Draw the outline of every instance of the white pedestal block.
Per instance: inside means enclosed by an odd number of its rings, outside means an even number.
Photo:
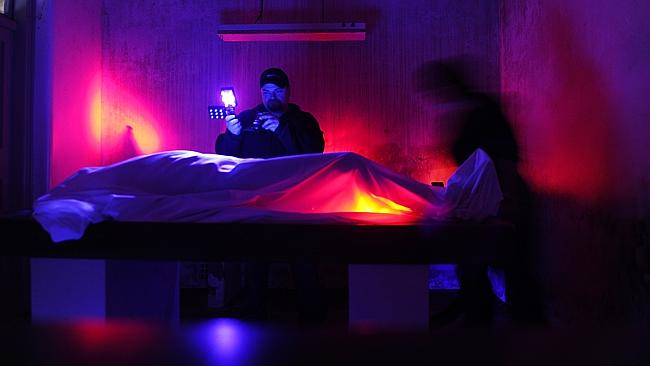
[[[177,262],[66,259],[51,259],[35,258],[31,260],[32,318],[34,322],[91,319],[126,318],[176,322],[179,318],[179,271]]]
[[[403,330],[427,330],[429,320],[428,265],[356,265],[349,265],[349,322],[351,327],[360,328]]]

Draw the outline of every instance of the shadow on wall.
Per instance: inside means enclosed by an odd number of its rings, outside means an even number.
[[[118,155],[118,161],[122,161],[142,154],[142,152],[138,145],[133,132],[133,127],[129,125],[126,125],[123,137],[122,148],[117,151]]]
[[[102,164],[107,165],[142,154],[147,154],[163,150],[169,150],[174,149],[174,140],[175,133],[167,120],[167,116],[158,109],[153,107],[153,103],[142,103],[144,92],[135,88],[125,87],[118,84],[105,72],[102,88],[101,124],[100,126],[101,136],[98,140],[102,147]]]

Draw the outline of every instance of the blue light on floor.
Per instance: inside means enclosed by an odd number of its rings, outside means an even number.
[[[456,275],[456,265],[452,264],[436,264],[434,265],[430,265],[429,272],[428,286],[430,290],[457,290],[460,288],[460,284]],[[491,284],[493,292],[502,302],[506,302],[505,279],[504,272],[488,266],[488,270],[487,274]]]
[[[202,354],[207,356],[207,364],[224,365],[236,365],[245,364],[250,354],[251,349],[257,345],[255,341],[259,335],[259,331],[254,327],[249,324],[238,320],[225,318],[221,318],[206,322],[197,327],[193,333],[193,343],[202,350]]]

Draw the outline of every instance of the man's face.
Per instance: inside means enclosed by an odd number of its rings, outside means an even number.
[[[280,112],[285,110],[288,104],[289,100],[289,88],[282,88],[274,84],[269,84],[262,85],[261,91],[262,99],[263,103],[268,110],[272,112]]]

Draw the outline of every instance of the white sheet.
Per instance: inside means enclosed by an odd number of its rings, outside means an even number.
[[[48,232],[54,242],[81,238],[88,224],[105,220],[183,222],[241,222],[375,224],[410,224],[425,220],[448,218],[479,220],[496,215],[502,196],[492,161],[482,150],[478,150],[454,172],[445,188],[433,187],[401,175],[354,153],[313,154],[269,159],[240,159],[227,156],[180,150],[143,155],[108,166],[82,169],[35,201],[34,217]]]

